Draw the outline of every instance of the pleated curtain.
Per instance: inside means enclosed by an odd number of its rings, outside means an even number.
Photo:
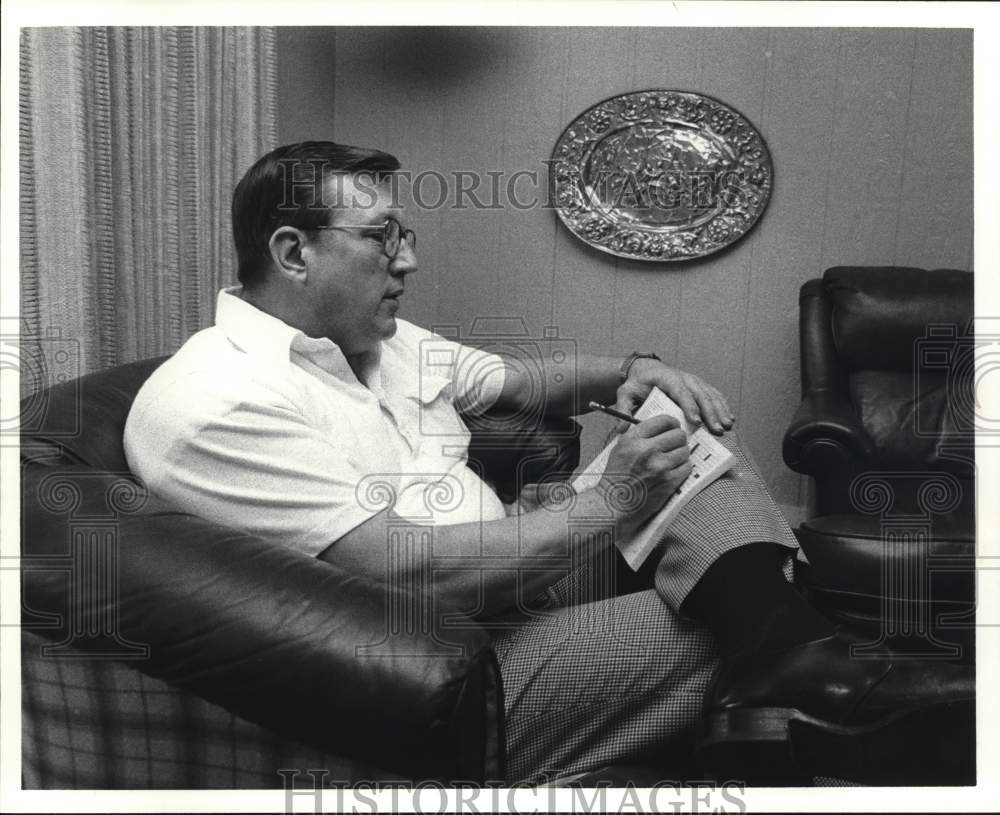
[[[75,367],[82,373],[173,352],[194,332],[212,323],[217,290],[236,281],[229,208],[233,185],[257,157],[275,145],[275,42],[272,28],[159,28],[83,27],[21,30],[20,119],[21,355],[43,364],[22,367],[22,396]],[[67,369],[66,353],[78,356]],[[59,348],[62,361],[49,358]]]

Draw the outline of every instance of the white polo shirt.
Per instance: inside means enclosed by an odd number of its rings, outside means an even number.
[[[219,293],[215,326],[196,333],[148,379],[139,392],[126,422],[124,444],[128,465],[153,493],[177,508],[315,555],[390,503],[395,512],[416,523],[441,524],[488,521],[505,517],[504,507],[492,489],[467,466],[469,433],[457,412],[479,413],[493,404],[505,384],[502,358],[463,346],[397,318],[397,334],[382,342],[378,362],[359,382],[340,349],[330,339],[314,339],[235,296],[238,287]]]

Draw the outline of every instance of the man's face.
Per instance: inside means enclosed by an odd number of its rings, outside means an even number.
[[[389,215],[402,221],[400,209],[392,206],[391,188],[387,182],[377,186],[367,178],[355,179],[348,176],[333,176],[325,184],[326,203],[343,204],[335,209],[330,224],[352,228],[311,231],[302,255],[308,264],[308,275],[305,292],[317,325],[347,355],[366,353],[375,349],[380,341],[393,336],[396,330],[395,316],[399,308],[405,276],[417,270],[416,256],[408,242],[401,239],[398,254],[391,260],[383,251],[383,227]],[[368,225],[371,229],[353,228]]]

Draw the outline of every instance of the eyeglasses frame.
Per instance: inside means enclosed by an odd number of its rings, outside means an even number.
[[[354,230],[358,229],[383,230],[382,245],[382,252],[391,260],[397,257],[403,240],[406,240],[411,249],[415,249],[416,239],[415,231],[404,227],[398,219],[388,215],[383,225],[369,224],[357,224],[323,225],[304,227],[299,227],[306,231],[319,230]],[[395,223],[399,229],[399,242],[394,253],[390,255],[387,250],[386,243],[389,228],[391,223]]]

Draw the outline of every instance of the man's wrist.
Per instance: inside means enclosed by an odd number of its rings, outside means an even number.
[[[661,361],[659,356],[650,352],[631,352],[623,361],[619,369],[620,379],[623,384],[627,380],[630,372],[635,362],[640,359],[649,359],[657,361]]]
[[[619,536],[631,534],[636,526],[639,507],[630,505],[634,502],[629,499],[636,485],[630,485],[628,481],[614,481],[603,477],[598,483],[578,494],[578,510],[595,518],[604,518]]]

